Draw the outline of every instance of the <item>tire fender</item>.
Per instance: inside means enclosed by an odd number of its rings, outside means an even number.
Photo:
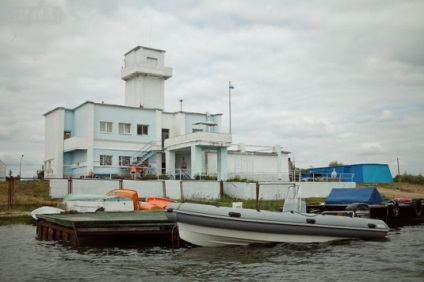
[[[390,201],[390,204],[388,208],[390,213],[390,216],[393,218],[397,218],[399,215],[399,205],[397,201]]]
[[[412,213],[415,217],[421,217],[423,213],[423,207],[422,200],[420,199],[413,199],[411,203],[411,207]]]

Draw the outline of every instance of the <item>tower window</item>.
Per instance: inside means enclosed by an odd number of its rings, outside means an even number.
[[[156,58],[148,57],[147,58],[147,65],[157,66],[157,60]]]
[[[148,125],[146,125],[138,124],[137,127],[137,134],[140,135],[148,135]]]

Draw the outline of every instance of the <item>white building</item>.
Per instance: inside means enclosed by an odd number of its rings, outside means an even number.
[[[232,151],[232,134],[221,132],[221,114],[197,113],[179,111],[172,113],[164,111],[165,91],[165,80],[172,77],[172,68],[165,67],[164,58],[165,51],[139,46],[125,54],[125,63],[120,75],[125,82],[125,106],[100,103],[88,101],[73,109],[59,107],[45,113],[45,178],[54,178],[96,176],[115,176],[125,177],[130,174],[130,166],[135,165],[143,167],[144,173],[167,174],[176,178],[194,178],[198,176],[211,175],[216,176],[218,180],[226,180],[230,177],[238,177],[251,179],[264,178],[288,180],[289,163],[288,152],[283,152],[279,146],[270,147],[268,152],[247,151],[242,143]]]

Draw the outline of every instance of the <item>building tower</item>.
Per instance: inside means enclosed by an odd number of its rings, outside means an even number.
[[[125,54],[124,63],[121,73],[121,77],[125,82],[125,106],[164,110],[164,81],[172,76],[172,68],[164,67],[164,57],[165,51],[141,46],[138,46]]]

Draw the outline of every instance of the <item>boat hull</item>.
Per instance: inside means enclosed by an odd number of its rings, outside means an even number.
[[[311,235],[278,234],[272,233],[266,233],[250,231],[245,231],[207,227],[203,226],[182,223],[178,223],[178,229],[180,238],[190,243],[198,246],[209,247],[240,245],[262,244],[269,243],[316,243],[347,239],[350,238],[342,237]]]
[[[38,215],[53,214],[59,214],[65,211],[59,208],[47,206],[43,206],[43,207],[38,208],[34,210],[31,212],[31,216],[36,220],[38,219]]]
[[[243,245],[275,242],[304,243],[323,242],[346,239],[374,239],[385,238],[390,228],[381,220],[347,217],[328,215],[306,214],[291,212],[275,212],[247,209],[220,207],[187,203],[173,203],[167,206],[166,216],[169,220],[177,222],[181,239],[199,246],[212,246]]]

